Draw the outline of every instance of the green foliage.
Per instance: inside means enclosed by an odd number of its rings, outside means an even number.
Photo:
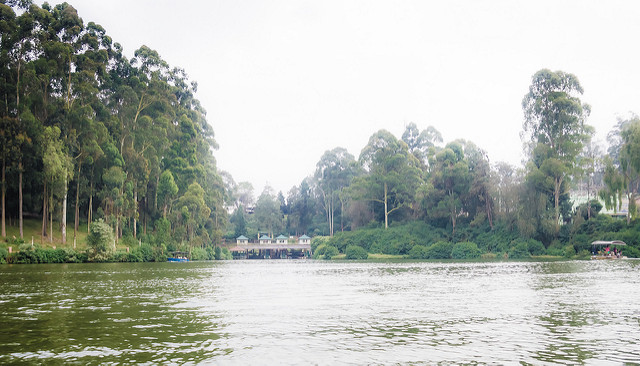
[[[73,263],[86,262],[88,259],[86,253],[78,252],[70,248],[47,249],[41,248],[37,245],[23,244],[18,248],[18,252],[8,253],[3,257],[1,252],[3,248],[0,248],[0,262],[5,258],[6,263],[25,264],[50,263]]]
[[[335,256],[337,256],[339,253],[338,249],[332,246],[328,246],[324,252],[323,259],[328,260]]]
[[[640,249],[636,247],[627,246],[622,248],[622,255],[626,256],[630,258],[640,258]]]
[[[20,245],[25,243],[26,242],[22,239],[20,238],[16,238],[15,236],[11,238],[7,238],[7,241],[8,245],[13,246],[20,246]]]
[[[311,251],[315,253],[317,249],[319,246],[328,244],[331,240],[333,238],[331,238],[327,236],[316,236],[311,239]]]
[[[9,254],[7,249],[3,247],[0,247],[0,264],[4,264],[7,263],[7,258]]]
[[[414,245],[410,250],[408,254],[409,258],[414,259],[426,259],[428,258],[427,247],[422,245]]]
[[[362,151],[359,158],[360,163],[368,173],[356,178],[351,186],[352,196],[356,199],[375,203],[374,207],[382,212],[382,216],[386,229],[389,225],[389,216],[393,213],[408,207],[414,202],[416,193],[423,182],[422,173],[419,160],[409,152],[407,144],[398,139],[386,130],[380,130],[371,136],[367,145]]]
[[[111,255],[115,250],[115,240],[112,228],[102,220],[99,220],[92,223],[89,234],[87,237],[87,244],[89,248],[89,260],[99,262],[107,261]]]
[[[518,240],[513,242],[511,247],[508,252],[509,258],[514,259],[520,259],[529,258],[530,254],[527,241],[523,240]]]
[[[188,219],[172,222],[167,235],[151,245],[171,245],[188,235],[190,239],[207,237],[217,239],[227,221],[224,206],[225,188],[211,151],[217,145],[204,110],[194,95],[196,86],[179,67],[172,67],[155,51],[144,46],[134,52],[133,60],[123,56],[123,48],[106,34],[106,30],[92,22],[85,24],[74,8],[66,3],[53,7],[46,4],[41,7],[28,1],[11,1],[2,6],[2,43],[0,47],[3,68],[0,128],[0,151],[10,176],[5,187],[10,194],[26,191],[28,195],[19,199],[25,212],[43,212],[44,230],[50,238],[56,229],[51,218],[58,219],[57,211],[63,204],[77,207],[75,220],[86,214],[87,222],[102,218],[115,229],[116,241],[132,227],[133,222],[142,218],[154,220],[169,215],[174,202],[179,202],[178,214],[187,206]],[[108,260],[110,254],[92,250],[92,260]],[[9,210],[17,212],[17,200],[8,202]],[[20,180],[12,175],[19,170]],[[129,260],[119,254],[118,260]],[[89,213],[86,208],[90,204],[93,210]],[[202,190],[191,189],[198,184]],[[61,245],[67,244],[63,236]]]
[[[115,262],[141,262],[143,261],[141,257],[139,252],[133,251],[128,252],[124,251],[119,251],[112,254],[111,258],[108,259],[108,261]]]
[[[531,255],[536,255],[536,256],[545,254],[546,250],[544,246],[540,241],[533,239],[529,239],[527,242],[527,246],[528,250]]]
[[[368,255],[367,251],[363,248],[359,246],[355,245],[351,245],[346,248],[345,255],[346,253],[346,259],[353,260],[360,260],[367,259]]]
[[[228,248],[224,247],[215,247],[213,258],[210,254],[209,258],[217,260],[229,260],[233,259],[232,253],[230,252]]]
[[[426,254],[428,259],[450,259],[453,247],[453,243],[445,241],[439,241],[427,248],[427,252]]]
[[[206,260],[210,259],[208,254],[206,250],[202,248],[198,247],[196,247],[191,249],[191,260]]]
[[[451,252],[451,257],[454,259],[472,259],[480,257],[481,253],[476,243],[470,242],[459,242],[454,245]]]
[[[328,260],[335,256],[339,254],[339,250],[335,247],[330,245],[324,244],[320,244],[313,253],[314,260],[315,259],[323,259]]]
[[[152,246],[147,243],[144,243],[139,246],[135,247],[136,248],[132,251],[140,258],[142,262],[150,262],[155,261],[154,251]]]
[[[565,245],[563,249],[563,256],[567,258],[571,258],[575,256],[576,255],[576,251],[574,247],[571,245]]]

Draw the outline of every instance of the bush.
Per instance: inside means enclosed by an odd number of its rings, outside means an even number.
[[[542,242],[539,241],[534,239],[529,239],[527,242],[528,252],[532,255],[541,255],[545,254],[546,250]]]
[[[527,241],[523,240],[517,240],[513,242],[512,241],[512,245],[508,252],[509,258],[516,259],[530,258],[530,255]]]
[[[136,253],[137,256],[140,257],[141,261],[146,262],[150,262],[155,260],[153,249],[150,244],[144,243],[140,245],[135,247],[132,252]]]
[[[205,249],[198,247],[196,247],[191,249],[191,260],[205,260],[209,259],[208,253]]]
[[[478,258],[481,253],[476,243],[470,242],[461,242],[455,244],[452,249],[451,253],[451,257],[455,259],[469,259]]]
[[[319,244],[314,251],[312,251],[314,260],[315,259],[318,259],[323,256],[325,251],[326,251],[327,245],[325,244]]]
[[[101,219],[92,223],[89,234],[87,237],[87,244],[89,248],[89,260],[99,262],[106,261],[110,259],[112,253],[115,252],[115,242],[113,229]]]
[[[630,246],[626,246],[622,248],[622,255],[626,256],[630,258],[640,258],[640,251],[638,248]]]
[[[117,262],[142,262],[142,259],[139,253],[139,252],[132,251],[130,252],[119,251],[117,252],[116,252],[111,256],[110,261]]]
[[[64,252],[64,262],[67,263],[79,263],[84,262],[88,259],[87,258],[85,253],[79,253],[74,250],[74,249],[69,248],[65,248],[61,250]]]
[[[7,249],[3,247],[0,247],[0,264],[8,263],[7,262],[6,258],[7,260],[8,254],[9,254]]]
[[[25,243],[25,241],[21,238],[17,238],[14,236],[11,238],[7,238],[7,241],[8,245],[15,246],[20,246],[20,245]]]
[[[360,260],[367,259],[368,255],[367,251],[363,248],[359,246],[353,245],[351,245],[346,248],[345,255],[346,253],[346,259],[353,260]]]
[[[452,243],[444,241],[439,241],[430,246],[427,250],[427,259],[451,259],[451,252],[453,247]]]
[[[330,258],[339,254],[339,250],[335,247],[331,245],[325,244],[320,244],[313,253],[313,258],[316,259],[332,259]]]
[[[329,241],[331,237],[325,236],[314,236],[311,240],[311,248],[312,252],[316,252],[317,248],[322,245],[326,245]]]
[[[574,245],[568,245],[563,248],[563,256],[567,258],[570,258],[576,255],[576,252],[574,247],[572,246]]]
[[[337,248],[332,246],[327,246],[325,250],[323,255],[323,259],[328,260],[329,260],[333,257],[339,254],[339,252]]]
[[[221,260],[231,260],[233,259],[233,255],[232,254],[228,248],[225,247],[221,249]]]
[[[428,257],[427,251],[427,247],[422,245],[415,245],[414,247],[409,250],[408,254],[409,258],[414,259],[427,259]]]

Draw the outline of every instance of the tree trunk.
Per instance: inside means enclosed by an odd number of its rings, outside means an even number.
[[[3,155],[2,164],[2,181],[1,196],[2,194],[1,201],[2,206],[1,219],[2,220],[1,227],[1,233],[2,237],[6,237],[6,219],[5,206],[6,184],[5,174],[6,166],[6,159]]]
[[[74,230],[74,245],[75,245],[77,237],[77,232],[79,228],[79,194],[80,186],[81,166],[82,164],[79,160],[78,165],[78,170],[77,181],[76,192],[75,209]]]
[[[158,174],[157,177],[156,182],[156,186],[154,192],[154,214],[157,213],[158,207],[158,195],[157,191],[158,191],[159,180],[160,174]],[[166,219],[166,215],[167,214],[163,215]]]
[[[386,181],[384,184],[384,207],[385,225],[385,229],[389,228],[388,227],[388,187]]]
[[[67,173],[65,168],[64,175],[65,173],[64,180],[64,192],[62,206],[61,228],[62,244],[66,244],[66,228],[67,208],[68,190],[68,186]]]
[[[331,192],[330,199],[330,232],[331,236],[333,236],[335,231],[334,230],[334,219],[335,211],[334,196],[333,192]]]
[[[53,239],[54,232],[53,227],[53,211],[55,207],[53,205],[53,189],[50,189],[50,195],[48,200],[48,204],[47,208],[51,211],[47,213],[49,218],[50,223],[49,228],[49,234],[50,232],[49,239],[50,243],[52,243]]]
[[[18,184],[19,196],[19,230],[20,238],[22,239],[24,238],[23,225],[23,199],[22,184],[23,172],[22,159],[20,159],[18,165],[18,171],[19,175],[18,180],[19,180]]]
[[[90,229],[91,222],[92,218],[92,209],[93,189],[93,175],[90,182],[90,187],[88,211],[87,229],[87,233],[89,233]]]
[[[492,209],[491,205],[490,196],[485,190],[485,207],[487,216],[490,226],[491,230],[493,230],[493,224]]]
[[[47,209],[48,211],[47,202],[48,197],[47,186],[47,182],[45,178],[44,182],[43,197],[43,206],[42,221],[41,242],[42,244],[46,235],[47,217]]]
[[[148,202],[148,196],[145,195],[144,200],[144,206],[145,210],[143,212],[143,218],[144,216],[143,223],[144,230],[143,232],[145,236],[147,233],[147,220]]]
[[[118,243],[119,235],[119,221],[118,210],[117,208],[114,210],[115,214],[115,241],[116,245]]]
[[[138,204],[137,193],[137,189],[134,189],[134,206],[133,225],[133,234],[134,238],[137,238],[137,222]]]
[[[344,225],[343,221],[344,215],[344,202],[341,198],[340,200],[341,204],[341,213],[340,217],[341,221],[340,223],[341,227],[341,232],[344,232]]]
[[[562,183],[562,179],[560,178],[555,178],[554,193],[555,216],[555,233],[558,234],[559,230],[559,222],[560,210],[559,203],[560,191]]]

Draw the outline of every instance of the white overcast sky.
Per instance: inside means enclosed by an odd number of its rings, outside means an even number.
[[[468,0],[455,1],[245,0],[177,1],[155,0],[68,0],[87,24],[90,20],[102,25],[116,42],[121,43],[128,57],[143,44],[158,51],[170,65],[182,67],[199,85],[197,96],[205,108],[220,147],[214,154],[220,169],[230,172],[236,181],[251,181],[258,196],[266,183],[284,194],[311,174],[324,151],[341,146],[357,157],[373,133],[385,127],[399,138],[408,122],[415,122],[421,130],[432,125],[442,133],[446,142],[463,137],[487,151],[492,162],[506,161],[519,166],[522,159],[521,131],[523,118],[521,103],[534,73],[543,68],[571,72],[578,77],[585,91],[582,99],[593,107],[588,123],[594,126],[601,142],[619,117],[627,118],[630,112],[640,113],[640,1],[590,0],[562,1],[490,1]]]

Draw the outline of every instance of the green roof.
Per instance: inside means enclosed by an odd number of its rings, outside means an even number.
[[[306,235],[303,235],[298,238],[300,239],[310,239],[310,237]]]
[[[276,239],[289,239],[287,237],[283,235],[279,235]]]
[[[243,235],[242,235],[238,237],[237,236],[237,240],[248,240],[248,238]]]
[[[261,240],[269,240],[272,238],[268,237],[270,236],[264,235],[258,239]]]

